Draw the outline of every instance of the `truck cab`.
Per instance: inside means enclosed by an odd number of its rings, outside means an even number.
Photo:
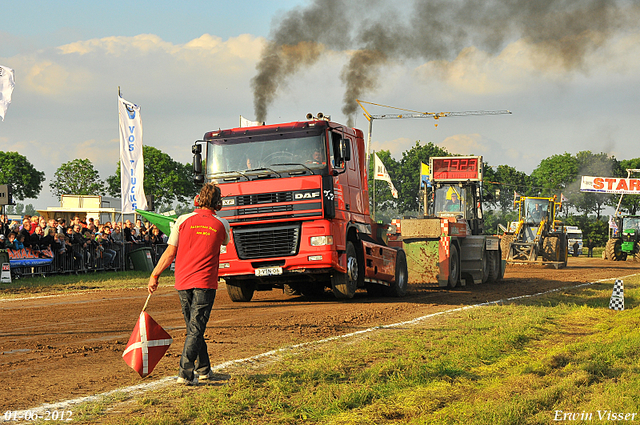
[[[228,293],[234,301],[249,301],[255,291],[282,288],[288,292],[314,296],[324,291],[325,286],[330,286],[338,298],[352,298],[357,287],[378,284],[389,288],[395,284],[396,249],[387,247],[382,237],[386,232],[370,218],[363,134],[360,130],[335,123],[321,115],[304,121],[207,132],[193,147],[195,179],[199,182],[215,182],[220,186],[223,196],[223,207],[217,214],[229,221],[232,239],[220,256],[219,275],[225,279]]]

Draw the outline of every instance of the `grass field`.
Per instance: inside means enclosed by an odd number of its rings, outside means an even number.
[[[640,421],[640,312],[637,308],[640,279],[636,276],[625,281],[625,310],[619,313],[608,308],[614,282],[597,284],[506,304],[471,309],[434,317],[410,326],[380,329],[361,336],[314,345],[245,367],[228,370],[230,376],[212,385],[193,387],[171,386],[137,395],[117,394],[97,402],[74,407],[74,418],[84,423],[145,424],[287,424],[310,423],[335,424],[458,424],[628,423]]]

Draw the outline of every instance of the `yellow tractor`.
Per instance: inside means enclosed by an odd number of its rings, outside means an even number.
[[[556,212],[560,209],[561,203],[556,202],[556,197],[521,197],[513,202],[519,211],[519,221],[510,223],[501,240],[502,253],[508,264],[529,264],[552,265],[556,268],[566,267],[568,255],[568,239],[563,223],[556,219]]]

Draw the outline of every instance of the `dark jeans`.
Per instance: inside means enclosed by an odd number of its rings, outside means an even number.
[[[209,373],[210,369],[210,362],[204,337],[205,332],[215,298],[216,293],[216,289],[205,289],[193,288],[195,289],[182,290],[178,291],[181,306],[186,325],[187,334],[180,362],[179,376],[189,380],[193,379],[194,372],[199,375],[205,375]]]
[[[593,257],[593,247],[589,247],[588,250],[588,257]]]

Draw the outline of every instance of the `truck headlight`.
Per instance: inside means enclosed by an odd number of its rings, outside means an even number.
[[[329,235],[330,236],[316,236],[310,237],[310,245],[312,246],[316,246],[333,245],[333,237]]]
[[[219,269],[229,268],[230,266],[230,264],[228,263],[219,263]]]
[[[225,254],[227,251],[226,245],[221,245],[220,250],[220,254]]]

